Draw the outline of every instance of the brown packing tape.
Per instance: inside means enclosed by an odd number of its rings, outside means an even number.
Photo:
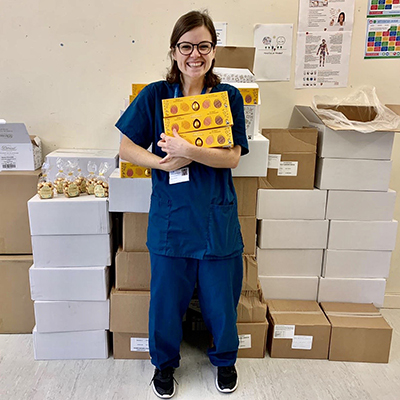
[[[268,311],[272,314],[304,314],[319,315],[323,314],[322,310],[320,311],[284,311],[274,310],[270,310]]]
[[[329,312],[325,311],[325,313],[329,318],[329,316],[336,317],[344,317],[351,318],[355,317],[378,318],[376,317],[381,318],[384,317],[379,313],[373,313],[353,312],[335,312],[333,311]]]

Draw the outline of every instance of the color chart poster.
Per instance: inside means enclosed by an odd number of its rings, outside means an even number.
[[[367,23],[367,27],[365,51],[364,59],[381,58],[400,58],[400,18],[393,18],[389,19],[381,18],[368,18]]]
[[[389,16],[400,15],[400,0],[369,0],[368,12],[368,16]]]

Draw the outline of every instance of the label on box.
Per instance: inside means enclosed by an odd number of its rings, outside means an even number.
[[[149,339],[147,338],[139,338],[131,337],[130,346],[130,351],[135,352],[148,352],[149,350]]]
[[[292,342],[291,348],[293,349],[312,350],[313,336],[295,335],[294,336]]]
[[[281,161],[281,154],[269,154],[268,157],[268,168],[271,169],[279,169],[279,168]]]
[[[295,325],[275,325],[274,329],[274,333],[273,337],[277,339],[281,338],[285,339],[290,338],[288,339],[293,339],[295,335]]]
[[[296,161],[292,162],[288,161],[282,161],[284,162],[280,162],[277,174],[277,176],[297,176],[298,168],[298,162]]]
[[[238,335],[239,341],[239,349],[242,349],[251,348],[251,334],[244,334],[242,335]]]

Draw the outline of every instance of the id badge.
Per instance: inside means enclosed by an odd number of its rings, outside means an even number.
[[[169,174],[169,183],[170,185],[189,181],[189,167],[184,167],[182,168],[174,171],[170,171]]]

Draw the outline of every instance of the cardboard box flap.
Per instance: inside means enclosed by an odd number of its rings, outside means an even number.
[[[254,72],[254,67],[255,47],[247,47],[225,46],[217,46],[216,48],[215,67],[239,68],[243,68],[248,69],[252,72]]]
[[[400,105],[398,105],[386,104],[386,108],[387,107],[397,114],[398,115],[400,116]]]
[[[0,124],[0,143],[8,144],[23,143],[30,143],[31,141],[29,134],[24,123],[8,123],[6,124]]]
[[[318,136],[318,130],[315,128],[304,128],[300,129],[262,129],[262,135],[270,140],[270,145],[269,154],[279,154],[283,153],[288,154],[292,152],[295,153],[316,153],[317,140]]]
[[[257,297],[248,297],[244,295],[241,295],[239,301],[237,309],[238,317],[237,315],[238,322],[263,322],[266,317],[267,308],[266,304],[262,303]]]

